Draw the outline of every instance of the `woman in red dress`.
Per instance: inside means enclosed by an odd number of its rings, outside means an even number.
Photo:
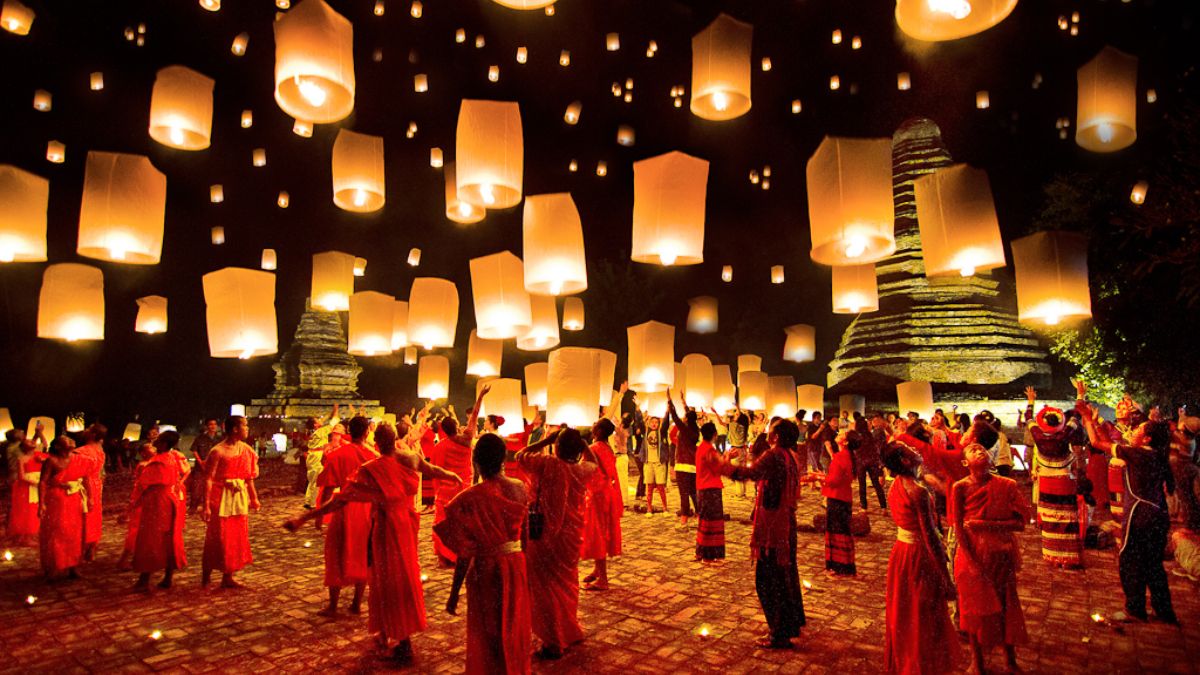
[[[60,436],[51,444],[49,456],[43,465],[39,485],[39,517],[40,521],[39,544],[42,567],[48,580],[65,570],[69,578],[80,578],[77,569],[83,558],[84,521],[87,505],[85,479],[94,469],[91,457],[71,452],[76,448],[74,442],[66,436]]]
[[[855,453],[862,444],[862,438],[856,430],[844,427],[835,438],[836,450],[831,460],[822,490],[826,503],[826,532],[825,536],[826,568],[828,574],[839,576],[852,576],[856,574],[854,539],[852,532],[852,505],[853,497],[851,485],[856,472],[856,460]]]
[[[39,532],[40,521],[38,516],[39,504],[39,484],[43,465],[48,455],[37,450],[35,441],[25,439],[20,442],[19,451],[15,459],[15,469],[11,479],[11,505],[8,522],[8,536],[19,546],[29,546],[36,543]]]
[[[206,587],[210,584],[212,571],[217,570],[223,572],[222,587],[229,588],[242,587],[234,578],[235,573],[253,561],[248,534],[249,509],[259,510],[260,506],[254,483],[259,474],[257,453],[242,440],[247,437],[248,427],[246,419],[240,416],[230,416],[225,420],[225,438],[210,450],[205,469],[207,497],[201,511],[201,518],[207,521],[207,526],[202,565],[202,586]]]
[[[168,430],[157,437],[153,446],[156,452],[141,469],[133,489],[136,499],[134,507],[138,514],[137,531],[132,559],[133,569],[140,574],[134,589],[142,591],[148,590],[151,573],[164,569],[164,576],[158,586],[165,589],[171,587],[174,572],[186,566],[183,538],[183,531],[186,512],[186,503],[180,488],[182,480],[179,463],[171,451],[178,443],[179,433]]]
[[[596,464],[600,470],[594,475],[588,490],[588,503],[585,509],[585,523],[581,554],[582,559],[594,559],[593,571],[583,579],[585,590],[608,591],[607,558],[622,554],[621,518],[623,511],[615,456],[607,441],[616,428],[608,418],[602,418],[592,426],[592,436],[595,440],[585,457]]]

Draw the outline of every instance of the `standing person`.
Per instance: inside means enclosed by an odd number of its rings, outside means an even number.
[[[84,560],[90,562],[94,561],[96,552],[102,533],[104,468],[106,457],[102,446],[107,433],[107,428],[98,423],[93,423],[83,434],[84,445],[74,451],[90,459],[90,474],[84,478],[88,504],[85,517]]]
[[[887,500],[897,529],[897,537],[889,558],[886,587],[885,673],[943,673],[953,671],[960,659],[960,650],[957,636],[949,615],[947,603],[955,597],[945,549],[938,531],[932,496],[915,475],[921,463],[920,454],[902,442],[891,442],[883,452],[883,463],[895,478]]]
[[[241,416],[230,416],[225,420],[223,441],[212,448],[206,463],[206,498],[200,514],[207,524],[202,563],[202,587],[209,587],[213,570],[221,571],[223,575],[221,586],[225,588],[239,588],[243,586],[234,578],[237,572],[253,561],[248,534],[249,510],[259,511],[260,506],[254,482],[258,475],[258,457],[252,448],[243,441],[248,435],[247,419]]]
[[[436,420],[430,424],[423,427],[418,445],[423,458],[436,465],[434,448],[438,443],[437,435],[435,429],[440,429],[440,420]],[[432,512],[435,503],[436,481],[422,478],[420,494],[422,513]]]
[[[1015,480],[991,474],[990,454],[981,444],[971,444],[964,449],[970,475],[953,484],[949,517],[956,533],[957,549],[954,561],[954,578],[957,589],[960,629],[968,634],[976,673],[985,673],[985,650],[997,645],[1004,646],[1010,672],[1019,672],[1014,645],[1027,643],[1028,638],[1018,596],[1016,574],[1020,564],[1019,545],[1013,533],[1023,531],[1032,509]]]
[[[207,417],[204,422],[202,433],[195,438],[189,447],[189,451],[194,461],[194,465],[188,479],[188,512],[192,513],[202,504],[205,496],[205,485],[207,478],[204,470],[205,462],[212,447],[219,443],[222,439],[218,421],[215,417]]]
[[[306,483],[304,503],[305,508],[314,508],[317,504],[321,489],[319,479],[323,469],[325,455],[332,453],[345,444],[346,430],[344,425],[339,422],[331,426],[326,437],[328,441],[325,445],[314,448],[310,447],[305,455]]]
[[[530,528],[526,551],[529,585],[535,592],[531,594],[532,629],[543,645],[536,654],[541,659],[559,659],[566,648],[582,640],[584,636],[577,617],[579,586],[578,566],[582,547],[587,489],[598,469],[596,465],[582,459],[587,447],[576,429],[557,430],[517,453],[517,461],[531,480],[531,523],[537,513],[541,531],[536,533]],[[554,454],[543,454],[543,449],[552,444]]]
[[[333,617],[337,615],[337,606],[341,587],[354,585],[354,594],[349,610],[351,614],[360,614],[363,594],[368,577],[368,556],[371,508],[367,502],[354,502],[336,511],[329,519],[329,527],[325,534],[324,555],[324,583],[328,590],[329,601],[327,606],[318,612],[318,616]],[[323,505],[344,489],[361,465],[378,456],[363,445],[369,432],[370,420],[356,415],[348,424],[351,441],[323,456],[323,469],[317,481],[321,488],[319,503]]]
[[[660,494],[662,503],[662,512],[667,513],[666,487],[667,483],[667,468],[669,461],[668,441],[662,432],[660,418],[651,416],[646,419],[646,429],[639,448],[639,455],[644,482],[647,516],[652,516],[654,512],[653,503],[653,496],[656,491]]]
[[[727,439],[729,446],[729,458],[734,466],[744,466],[749,464],[748,442],[748,435],[749,419],[745,412],[738,408],[734,412],[732,419],[728,426]],[[746,495],[746,482],[737,482],[738,496],[744,499]]]
[[[584,590],[603,591],[608,590],[607,558],[621,555],[622,549],[621,517],[623,510],[618,494],[619,484],[616,474],[615,458],[607,441],[615,429],[610,419],[602,418],[593,425],[591,430],[594,441],[585,455],[600,468],[588,487],[588,501],[585,510],[585,522],[581,554],[581,558],[594,560],[593,571],[583,578]]]
[[[856,574],[854,542],[851,525],[853,496],[851,485],[856,471],[855,453],[862,444],[862,438],[857,431],[850,429],[841,429],[836,437],[836,451],[832,458],[821,493],[826,501],[826,524],[825,545],[827,573],[838,576],[852,576]]]
[[[828,430],[828,423],[822,420],[823,414],[818,410],[811,413],[811,420],[808,424],[805,433],[805,439],[808,461],[807,471],[820,473],[825,471],[824,455],[828,449],[826,445],[826,437]]]
[[[369,628],[382,649],[392,649],[391,657],[401,665],[414,660],[410,636],[426,628],[426,615],[416,542],[420,519],[414,507],[414,500],[419,488],[420,476],[453,481],[456,475],[428,463],[415,452],[399,451],[396,432],[407,437],[409,429],[402,423],[398,431],[389,424],[380,424],[374,436],[381,456],[362,465],[343,490],[330,501],[285,523],[284,527],[294,532],[307,521],[334,512],[352,502],[368,502],[372,507],[370,586],[371,592],[368,598]]]
[[[130,497],[130,504],[126,514],[126,533],[123,550],[116,567],[122,571],[133,570],[132,559],[136,549],[140,520],[138,481],[142,471],[156,455],[156,450],[150,442],[139,443],[138,458],[138,463],[132,467],[132,476],[133,486]]]
[[[676,482],[680,498],[680,526],[685,528],[697,505],[695,456],[697,444],[699,440],[699,428],[697,422],[697,415],[694,409],[687,408],[685,400],[681,397],[681,403],[686,410],[683,419],[678,415],[668,388],[667,395],[667,411],[678,433],[672,472]]]
[[[443,438],[435,447],[434,452],[438,466],[460,477],[461,481],[443,480],[438,483],[435,492],[435,526],[444,519],[446,507],[455,496],[473,482],[471,447],[475,434],[478,415],[483,398],[490,390],[490,386],[484,385],[480,390],[465,427],[460,430],[456,419],[452,414],[444,418],[441,423]],[[453,550],[443,544],[435,528],[432,534],[434,548],[442,567],[453,567],[457,559]]]
[[[620,403],[628,389],[628,383],[623,381],[617,394],[613,396],[605,411],[605,416],[614,426],[614,431],[611,437],[611,445],[615,458],[615,469],[618,480],[622,510],[626,507],[628,496],[627,485],[628,481],[630,428],[632,421],[632,415],[621,415],[621,407]]]
[[[1035,421],[1028,425],[1027,435],[1036,452],[1033,462],[1037,483],[1037,502],[1038,520],[1041,532],[1043,560],[1051,565],[1066,568],[1078,568],[1083,566],[1083,543],[1086,530],[1086,507],[1081,509],[1082,501],[1077,484],[1075,458],[1070,443],[1070,436],[1074,430],[1061,410],[1047,406],[1033,416],[1036,393],[1033,387],[1027,387],[1027,417]]]
[[[454,551],[458,560],[470,559],[470,566],[465,579],[468,598],[466,672],[484,675],[530,672],[531,619],[525,554],[521,551],[521,536],[528,506],[528,495],[524,481],[504,476],[504,467],[507,451],[504,439],[492,433],[486,433],[476,442],[472,461],[482,480],[458,494],[447,506],[444,520],[435,527],[443,543]]]
[[[865,430],[856,425],[856,429],[864,441],[856,455],[856,476],[859,488],[860,503],[863,510],[868,509],[866,480],[869,476],[881,510],[887,510],[886,494],[883,487],[884,483],[883,470],[880,454],[881,450],[887,443],[887,432],[883,416],[875,412]]]
[[[800,434],[798,426],[792,420],[781,420],[769,431],[770,448],[749,466],[725,469],[733,480],[756,480],[757,488],[750,542],[751,556],[756,568],[756,591],[770,630],[769,634],[758,641],[758,646],[770,649],[793,649],[792,639],[798,637],[806,622],[796,560],[797,534],[795,516],[800,469],[794,455]]]
[[[7,525],[7,533],[17,546],[32,546],[37,542],[40,527],[39,512],[39,486],[43,464],[47,458],[46,454],[39,451],[34,441],[22,439],[14,453],[10,478],[11,486],[11,499]]]
[[[40,520],[39,545],[41,563],[47,581],[66,570],[68,578],[76,579],[80,577],[77,570],[83,559],[84,521],[88,506],[85,479],[94,470],[93,461],[86,455],[73,452],[75,445],[71,439],[61,435],[51,444],[49,456],[43,465],[38,487],[39,495],[38,515]]]
[[[724,485],[721,475],[723,459],[712,443],[717,433],[715,423],[707,422],[700,427],[701,442],[698,446],[696,453],[698,504],[697,512],[698,520],[695,555],[697,560],[711,561],[725,558],[725,520],[723,506],[723,491]]]
[[[133,509],[138,513],[132,567],[140,575],[134,589],[148,592],[151,573],[163,570],[165,575],[158,586],[164,589],[171,588],[174,572],[187,566],[183,535],[185,519],[185,504],[179,486],[183,478],[179,463],[172,453],[179,440],[179,434],[173,430],[158,435],[153,445],[156,454],[143,465],[133,486],[134,500]]]
[[[305,432],[302,442],[297,444],[297,448],[303,448],[298,454],[298,471],[295,491],[306,495],[305,504],[310,507],[315,504],[315,493],[312,500],[308,499],[308,490],[310,483],[308,464],[308,453],[314,451],[321,452],[324,447],[329,444],[334,426],[340,422],[339,411],[339,404],[334,404],[331,413],[324,418],[312,417],[305,422]]]

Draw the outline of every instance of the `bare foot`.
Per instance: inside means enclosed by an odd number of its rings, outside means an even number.
[[[221,588],[232,589],[242,589],[246,587],[243,584],[230,577],[224,577],[221,583]]]

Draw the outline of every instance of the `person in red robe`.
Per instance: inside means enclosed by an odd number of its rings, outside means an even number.
[[[445,508],[454,497],[473,481],[471,454],[471,447],[475,434],[480,404],[490,389],[486,384],[480,391],[464,428],[460,429],[454,416],[449,416],[443,419],[441,423],[443,438],[434,449],[434,454],[438,460],[438,466],[462,478],[462,482],[448,481],[440,481],[435,489],[435,507],[434,526],[445,518]],[[453,550],[443,544],[435,529],[432,534],[433,543],[440,563],[443,567],[453,567],[456,560]]]
[[[353,502],[335,512],[328,520],[328,528],[325,534],[324,559],[324,583],[328,587],[329,603],[317,614],[328,617],[336,616],[341,587],[354,585],[354,594],[349,610],[351,614],[360,614],[363,594],[369,574],[368,564],[371,506],[368,502]],[[323,456],[323,470],[318,479],[320,490],[318,504],[326,503],[343,490],[360,466],[378,456],[364,446],[371,422],[366,417],[358,416],[350,420],[348,427],[351,441]]]
[[[468,599],[466,672],[479,675],[530,673],[531,618],[525,555],[521,549],[521,533],[527,510],[528,496],[524,482],[504,475],[503,469],[507,454],[505,440],[493,433],[486,433],[478,441],[473,452],[474,464],[483,480],[459,494],[447,506],[445,519],[435,527],[444,544],[454,551],[460,562],[469,558],[470,566],[465,578]]]
[[[857,470],[856,453],[864,440],[854,428],[842,427],[835,437],[835,450],[830,462],[822,490],[822,494],[826,502],[825,563],[827,574],[835,576],[856,576],[855,548],[852,530],[852,506],[853,502],[852,483]]]
[[[46,453],[39,452],[36,444],[33,440],[23,439],[18,447],[18,451],[13,462],[13,473],[11,477],[11,501],[6,533],[19,546],[33,545],[37,540],[40,528],[39,512],[39,484],[43,465],[47,457]]]
[[[87,491],[88,507],[85,519],[84,560],[89,562],[94,561],[96,552],[102,534],[104,468],[106,456],[103,450],[103,443],[108,431],[102,424],[94,423],[83,432],[84,445],[76,449],[75,453],[85,455],[91,462],[91,473],[85,477],[85,487]]]
[[[145,467],[156,454],[154,446],[150,443],[140,443],[138,451],[138,463],[133,466],[132,475],[133,487],[130,497],[130,503],[126,513],[126,520],[127,530],[122,553],[117,564],[117,568],[123,571],[132,570],[132,560],[138,535],[138,528],[140,520],[140,512],[138,504],[139,494],[137,490],[138,479]]]
[[[140,574],[134,589],[148,592],[151,573],[164,570],[164,576],[158,586],[164,589],[171,588],[174,571],[186,567],[186,555],[184,549],[183,532],[186,515],[186,498],[181,490],[183,478],[179,462],[172,451],[179,442],[179,434],[173,430],[159,434],[153,445],[156,454],[145,463],[138,475],[133,488],[135,497],[134,508],[138,513],[137,531],[132,560],[133,569]]]
[[[985,650],[996,645],[1004,645],[1010,672],[1018,672],[1015,645],[1027,643],[1028,638],[1017,592],[1016,573],[1020,566],[1020,550],[1014,533],[1022,531],[1033,510],[1015,480],[991,474],[991,456],[981,444],[971,444],[964,451],[971,476],[954,483],[949,509],[958,544],[954,562],[954,577],[957,590],[960,629],[969,635],[973,661],[977,672],[985,673]]]
[[[434,449],[438,441],[434,426],[440,427],[440,423],[430,426],[425,426],[420,437],[419,446],[424,458],[434,464],[439,464],[435,459]],[[422,512],[426,513],[432,511],[434,507],[436,491],[436,482],[431,480],[422,480],[421,487],[421,498]]]
[[[723,507],[723,491],[724,485],[721,475],[723,464],[722,456],[713,445],[713,441],[717,434],[716,424],[706,421],[700,428],[701,441],[698,445],[696,453],[697,499],[697,527],[695,551],[695,559],[707,562],[725,559],[725,515]]]
[[[235,573],[253,561],[248,530],[249,511],[261,509],[254,483],[259,474],[257,453],[242,440],[247,437],[248,425],[243,416],[230,416],[225,420],[225,438],[210,450],[205,467],[206,477],[206,498],[201,510],[201,518],[207,522],[202,564],[202,587],[210,585],[212,572],[217,569],[223,573],[222,588],[238,588],[242,586],[235,578]]]
[[[414,499],[418,492],[421,477],[450,481],[462,480],[457,475],[430,464],[416,452],[398,450],[397,432],[407,437],[409,429],[402,422],[398,431],[389,424],[380,424],[375,433],[376,446],[381,456],[363,464],[346,485],[332,500],[285,523],[283,527],[294,532],[307,521],[335,512],[354,502],[370,503],[372,509],[370,542],[372,563],[369,570],[368,627],[383,649],[392,649],[391,656],[397,663],[404,664],[414,660],[410,636],[426,628],[426,616],[417,549],[417,533],[419,516],[414,507]]]
[[[949,572],[946,552],[937,529],[933,498],[924,484],[917,479],[916,472],[922,461],[919,452],[902,442],[892,441],[883,453],[883,463],[896,479],[888,495],[889,508],[897,528],[897,539],[889,556],[885,596],[885,672],[916,675],[946,673],[954,669],[961,658],[958,638],[950,618],[947,602],[954,599],[954,586]]]
[[[537,514],[541,533],[530,532],[526,548],[527,567],[530,587],[537,590],[531,595],[532,629],[543,645],[536,654],[538,658],[551,660],[561,658],[565,649],[583,640],[584,635],[578,620],[579,575],[578,568],[582,547],[587,490],[599,468],[595,464],[582,458],[588,447],[577,430],[568,428],[555,431],[517,453],[517,461],[530,480],[530,514]],[[543,454],[543,449],[554,445],[555,454]]]
[[[49,456],[43,465],[38,489],[40,498],[38,515],[40,521],[39,544],[41,562],[47,581],[66,571],[69,578],[76,579],[80,577],[77,569],[83,560],[84,520],[88,506],[85,479],[94,471],[93,460],[87,455],[74,453],[75,443],[69,438],[61,435],[51,444]]]
[[[593,570],[583,578],[584,590],[603,591],[608,589],[607,558],[621,555],[622,549],[621,519],[623,512],[619,481],[617,476],[615,456],[607,441],[616,428],[608,418],[602,418],[592,425],[592,437],[595,442],[589,447],[585,457],[600,467],[589,485],[581,552],[581,558],[594,560]]]

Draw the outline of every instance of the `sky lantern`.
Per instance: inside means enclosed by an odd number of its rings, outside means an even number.
[[[135,331],[140,333],[155,334],[166,332],[168,324],[167,315],[167,297],[152,295],[136,299],[138,310],[135,323]]]
[[[568,105],[564,113],[564,122],[569,125],[574,125],[578,123],[581,114],[582,104],[580,101],[576,100]]]
[[[740,385],[740,376],[743,372],[750,371],[757,371],[761,370],[761,357],[753,354],[742,354],[737,357],[737,374],[739,377],[739,387]]]
[[[37,89],[34,94],[33,105],[34,109],[43,112],[49,112],[52,108],[52,94],[45,90]]]
[[[1149,186],[1147,181],[1143,180],[1136,182],[1130,193],[1130,201],[1136,205],[1141,205],[1144,203]]]
[[[819,385],[805,384],[796,387],[796,411],[805,410],[808,414],[808,416],[811,420],[811,413],[818,411],[824,412],[824,387]]]
[[[15,429],[10,410],[7,408],[0,408],[0,434],[5,434],[10,430]]]
[[[34,11],[17,0],[4,0],[0,14],[0,27],[7,31],[16,35],[28,35],[36,16]]]
[[[690,107],[693,114],[704,119],[718,121],[734,119],[748,112],[751,107],[751,51],[753,27],[749,24],[738,21],[725,14],[720,14],[713,22],[692,38],[692,97]]]
[[[418,366],[418,398],[434,400],[447,398],[449,393],[449,361],[447,357],[442,355],[427,355],[419,357]]]
[[[225,230],[223,226],[215,226],[210,229],[210,240],[213,245],[223,245],[225,242]]]
[[[689,265],[703,262],[706,191],[709,165],[707,161],[677,151],[634,162],[634,198],[632,232],[632,261],[665,265]]]
[[[313,255],[311,294],[312,307],[328,311],[345,311],[349,309],[350,296],[353,292],[355,256],[337,251],[329,251]]]
[[[104,88],[104,76],[102,71],[94,71],[89,76],[89,88],[93,91],[102,91]]]
[[[261,269],[269,271],[274,271],[277,267],[277,255],[274,249],[266,248],[268,249],[263,249],[261,257]]]
[[[353,277],[364,277],[367,264],[368,261],[364,258],[360,257],[356,257],[354,261],[353,270]]]
[[[574,427],[590,426],[598,418],[599,357],[595,350],[588,348],[566,347],[551,351],[548,357],[546,419],[547,424],[563,424]]]
[[[522,404],[521,385],[521,380],[514,378],[494,378],[486,383],[491,388],[485,400],[488,415],[497,415],[505,420],[496,431],[503,436],[522,433],[524,429],[523,417],[526,410]]]
[[[736,390],[733,383],[731,370],[729,365],[713,365],[713,394],[712,407],[721,413],[736,407]]]
[[[421,249],[413,247],[410,251],[407,257],[407,264],[414,268],[420,265]]]
[[[946,41],[973,35],[989,29],[1004,20],[1017,4],[1017,0],[897,0],[895,14],[896,22],[901,31],[913,38],[923,41]]]
[[[667,391],[660,391],[658,392],[649,392],[639,397],[639,407],[646,416],[664,418],[667,416]]]
[[[732,281],[733,277],[733,269],[732,265],[724,265],[722,268],[721,277],[722,281],[728,283]]]
[[[536,10],[545,8],[553,5],[555,0],[495,0],[496,3],[507,8],[518,10]]]
[[[772,284],[783,284],[785,281],[785,269],[783,265],[775,265],[770,268],[770,280]]]
[[[524,203],[523,222],[524,286],[529,293],[539,295],[568,295],[584,291],[587,287],[586,261],[581,219],[569,192],[527,196]]]
[[[548,368],[548,362],[539,362],[526,365],[524,369],[526,395],[528,404],[544,410],[546,406],[546,392]]]
[[[411,344],[430,349],[441,347],[453,347],[458,319],[459,299],[457,288],[453,282],[445,279],[430,277],[418,277],[413,280],[409,298],[408,339]]]
[[[810,362],[815,359],[815,329],[812,325],[804,324],[797,324],[785,328],[786,338],[783,355],[784,360],[799,363]]]
[[[149,134],[157,142],[170,147],[183,150],[202,150],[210,147],[213,110],[213,96],[214,80],[189,68],[173,64],[158,71],[152,90],[150,113]]]
[[[79,226],[77,254],[87,257],[131,264],[158,264],[162,247],[167,181],[166,176],[154,168],[147,156],[89,151],[86,162]]]
[[[1091,317],[1091,304],[1088,280],[1087,237],[1077,233],[1054,231],[1043,231],[1012,241],[1012,248],[1019,320],[1023,322],[1034,322],[1054,327],[1060,323]]]
[[[712,296],[700,296],[688,300],[689,312],[687,318],[687,331],[699,334],[710,334],[718,331],[718,299]]]
[[[471,259],[470,268],[476,323],[480,337],[487,339],[506,339],[526,334],[533,324],[530,297],[525,289],[523,279],[523,265],[520,258],[508,251]]]
[[[50,441],[56,437],[56,424],[54,418],[47,416],[36,416],[29,419],[26,429],[26,437],[31,439],[35,436],[37,427],[40,423],[42,425],[45,438]]]
[[[754,411],[765,411],[767,402],[767,390],[769,378],[767,374],[761,371],[744,371],[737,376],[739,381],[738,388],[739,400],[741,408]]]
[[[917,412],[922,420],[930,420],[935,409],[931,383],[926,381],[905,381],[896,384],[898,404],[896,409],[902,417],[909,412]]]
[[[34,262],[47,260],[47,248],[46,239],[49,186],[48,180],[10,165],[0,165],[0,263],[15,262]]]
[[[103,276],[100,269],[92,266],[73,263],[51,264],[45,268],[39,298],[37,325],[38,338],[62,339],[71,342],[82,340],[103,340],[105,309],[103,293]]]
[[[391,335],[391,347],[394,352],[409,346],[408,329],[409,302],[401,300],[395,300],[393,306],[393,325]]]
[[[244,55],[248,47],[249,37],[249,33],[243,32],[236,35],[231,45],[231,53],[239,57]]]
[[[1117,151],[1132,145],[1137,138],[1136,123],[1138,58],[1107,46],[1078,70],[1078,95],[1075,140],[1080,147],[1095,152],[1104,153]]]
[[[560,339],[557,306],[554,296],[529,296],[530,302],[532,323],[528,331],[517,337],[516,344],[518,349],[529,351],[540,351],[553,348],[558,345]]]
[[[418,351],[416,346],[411,346],[404,347],[403,360],[404,365],[416,365],[418,361]]]
[[[445,200],[446,206],[445,211],[447,219],[460,224],[472,224],[482,221],[486,215],[486,211],[483,207],[474,205],[459,199],[456,184],[456,169],[455,162],[446,162],[444,166],[445,180]]]
[[[465,99],[461,102],[456,132],[456,187],[459,200],[487,209],[502,209],[517,206],[522,197],[524,147],[521,117],[518,103],[512,102]]]
[[[278,342],[275,303],[275,275],[269,272],[233,267],[228,267],[203,275],[203,282],[210,353],[213,357],[246,359],[255,356],[276,354]]]
[[[568,297],[564,299],[563,309],[562,326],[563,330],[572,331],[578,331],[583,330],[585,323],[584,307],[583,300],[578,297]]]
[[[281,109],[291,117],[317,123],[333,123],[346,118],[353,111],[356,87],[353,60],[353,26],[347,19],[336,12],[323,0],[304,0],[273,23],[276,47],[275,68],[275,99]]]
[[[610,404],[615,393],[614,389],[617,358],[616,353],[602,349],[594,349],[598,360],[599,406],[604,407]]]
[[[50,140],[47,144],[46,160],[52,163],[60,164],[65,161],[65,146],[62,142],[54,140]]]
[[[879,261],[895,251],[892,152],[891,138],[856,139],[826,136],[808,161],[806,170],[809,214],[812,247],[810,255],[815,262],[835,266],[861,264]]]
[[[338,207],[351,212],[366,213],[377,211],[383,207],[385,200],[384,137],[359,133],[340,128],[333,146],[332,161],[333,201]]]
[[[1005,256],[991,190],[986,172],[963,164],[955,164],[919,177],[913,182],[926,276],[931,277],[957,274],[966,277],[1005,265]]]
[[[392,353],[395,300],[393,296],[373,291],[360,291],[352,294],[349,299],[348,338],[348,352],[355,355],[370,356],[387,355]]]
[[[686,391],[687,405],[695,407],[707,407],[713,404],[714,390],[713,366],[710,359],[702,354],[694,353],[684,356],[681,362],[684,370],[687,384]]]
[[[782,375],[780,376],[769,376],[767,383],[767,401],[766,410],[769,417],[777,416],[787,419],[792,418],[797,411],[797,391],[794,379],[791,375]]]
[[[650,321],[627,328],[628,352],[628,379],[630,388],[639,392],[660,392],[674,385],[674,327],[655,321]]]
[[[862,265],[832,267],[832,300],[833,312],[837,314],[854,314],[878,311],[878,290],[874,263]]]
[[[483,377],[498,377],[501,371],[503,340],[493,340],[479,337],[477,330],[472,330],[469,338],[468,347],[466,374]]]

